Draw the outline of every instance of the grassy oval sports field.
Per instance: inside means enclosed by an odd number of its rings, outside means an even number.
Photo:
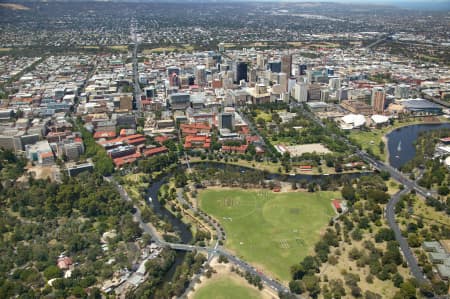
[[[217,219],[223,226],[227,235],[225,246],[263,272],[267,271],[282,281],[290,281],[290,267],[294,264],[300,262],[306,255],[311,254],[315,243],[320,239],[320,233],[327,225],[334,213],[331,204],[331,199],[339,197],[339,192],[297,192],[275,193],[265,190],[223,189],[215,188],[201,191],[199,195],[200,205],[203,210]]]

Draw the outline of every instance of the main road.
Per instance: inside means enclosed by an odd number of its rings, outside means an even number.
[[[423,272],[419,266],[417,261],[413,253],[406,240],[402,235],[401,231],[398,224],[395,219],[395,209],[396,205],[400,200],[402,196],[407,194],[412,190],[409,188],[405,188],[392,196],[386,207],[386,218],[388,223],[390,227],[393,231],[396,239],[399,244],[400,248],[407,263],[410,269],[411,274],[417,281],[425,283],[426,279]]]
[[[140,39],[137,33],[137,23],[133,21],[131,28],[131,36],[133,41],[132,60],[133,83],[133,95],[136,103],[136,107],[138,116],[140,116],[141,111],[142,107],[141,100],[141,96],[142,92],[140,87],[139,80],[138,59],[137,54],[140,41]]]

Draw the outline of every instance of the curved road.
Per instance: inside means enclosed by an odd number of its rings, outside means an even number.
[[[419,266],[417,261],[411,249],[408,244],[406,239],[402,235],[399,226],[395,219],[395,207],[403,195],[408,194],[412,189],[406,188],[392,196],[386,207],[386,218],[388,223],[390,227],[393,231],[396,239],[399,244],[400,248],[407,263],[410,269],[411,275],[420,282],[425,282],[426,280],[422,270]]]

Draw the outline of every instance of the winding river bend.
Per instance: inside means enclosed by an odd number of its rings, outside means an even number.
[[[152,183],[147,192],[146,202],[153,210],[156,214],[166,222],[171,224],[175,232],[179,235],[181,243],[187,244],[191,243],[193,236],[189,227],[185,223],[175,216],[169,211],[159,202],[158,195],[159,190],[163,184],[165,184],[171,175],[167,175]],[[186,251],[178,251],[176,255],[175,260],[168,272],[165,275],[163,279],[164,282],[168,282],[172,281],[176,270],[182,263],[186,254]],[[150,196],[152,198],[151,203],[147,200]]]
[[[388,140],[387,144],[389,155],[389,164],[395,168],[399,168],[409,161],[415,157],[416,153],[415,146],[415,142],[419,135],[419,133],[432,130],[437,130],[445,128],[450,128],[450,123],[443,123],[439,124],[420,124],[407,126],[396,129],[386,135],[387,140]]]

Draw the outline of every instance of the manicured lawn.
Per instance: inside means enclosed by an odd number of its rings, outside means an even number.
[[[209,281],[203,286],[198,289],[194,294],[193,299],[235,299],[240,298],[257,299],[261,298],[259,292],[249,286],[241,285],[236,281],[232,279],[225,277],[220,277],[220,278]]]
[[[266,190],[217,189],[202,190],[199,195],[200,205],[203,210],[216,218],[223,226],[228,236],[224,246],[235,252],[241,257],[252,264],[257,268],[269,272],[277,278],[283,281],[290,281],[290,267],[294,264],[299,262],[307,255],[312,253],[314,245],[320,238],[320,231],[326,227],[334,212],[331,206],[331,199],[340,197],[340,192],[317,192],[313,193],[303,192],[276,193]]]
[[[379,145],[381,140],[383,136],[393,129],[391,126],[389,130],[383,129],[374,129],[368,132],[362,131],[352,131],[350,134],[350,138],[356,141],[357,144],[361,145],[364,150],[368,151],[369,147],[373,153],[381,158],[381,160],[385,161],[387,160],[386,147],[383,154],[380,151]]]

